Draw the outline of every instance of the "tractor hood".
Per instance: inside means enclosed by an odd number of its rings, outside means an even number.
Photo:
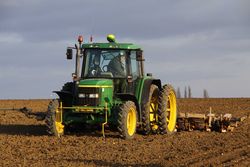
[[[112,103],[113,93],[113,81],[108,79],[83,79],[85,80],[80,80],[78,86],[78,98],[77,105],[80,106],[85,106],[100,107],[104,107],[108,105],[110,107]]]
[[[84,79],[86,80],[81,80],[79,81],[79,85],[77,86],[82,87],[89,87],[104,88],[112,88],[113,86],[113,81],[109,79]]]

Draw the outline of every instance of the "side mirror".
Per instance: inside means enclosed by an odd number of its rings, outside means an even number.
[[[67,49],[66,56],[67,54],[67,59],[71,60],[73,56],[73,50],[71,49]]]

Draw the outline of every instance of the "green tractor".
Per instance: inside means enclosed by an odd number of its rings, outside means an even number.
[[[108,42],[104,43],[83,43],[83,39],[80,35],[78,39],[79,44],[67,48],[67,59],[73,59],[73,50],[76,50],[76,64],[75,73],[72,73],[73,81],[64,84],[61,91],[54,91],[60,99],[52,100],[48,107],[48,113],[45,120],[50,134],[60,137],[71,126],[75,124],[79,125],[96,126],[102,127],[103,136],[105,127],[111,127],[116,129],[122,138],[127,139],[132,139],[138,130],[144,134],[158,133],[162,134],[173,133],[175,130],[177,115],[176,97],[175,92],[172,86],[168,84],[162,85],[161,80],[153,78],[151,74],[144,74],[144,58],[142,49],[137,45],[129,43],[117,43],[115,39],[114,35],[107,35]]]

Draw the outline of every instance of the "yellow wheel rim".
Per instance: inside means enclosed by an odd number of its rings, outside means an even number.
[[[152,97],[151,101],[150,102],[150,119],[151,125],[154,131],[155,130],[158,128],[157,122],[158,120],[158,114],[157,116],[158,112],[158,101],[157,97]]]
[[[136,110],[134,108],[130,108],[130,109],[127,116],[127,126],[128,134],[131,136],[135,133],[136,129]]]
[[[168,96],[168,100],[167,103],[168,105],[166,113],[167,111],[167,118],[166,118],[168,129],[171,133],[172,132],[175,130],[176,121],[177,117],[177,113],[176,110],[177,112],[176,103],[176,97],[174,92],[172,91],[171,90]]]

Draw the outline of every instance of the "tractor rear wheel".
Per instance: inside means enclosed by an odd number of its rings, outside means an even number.
[[[159,93],[159,88],[155,85],[151,85],[149,95],[148,102],[145,107],[146,108],[142,110],[142,127],[143,133],[147,135],[148,134],[151,132],[156,132],[158,128],[158,111]]]
[[[132,139],[134,136],[136,132],[137,122],[137,112],[135,104],[131,101],[128,101],[126,102],[120,106],[119,112],[118,115],[118,126],[117,128],[119,132],[121,137],[125,139]]]
[[[160,92],[159,111],[158,109],[159,115],[158,113],[159,123],[159,129],[161,134],[169,133],[170,134],[174,132],[175,130],[176,123],[177,119],[177,108],[176,95],[174,89],[171,85],[164,85],[162,91]]]
[[[56,137],[61,137],[64,133],[64,125],[62,123],[62,112],[59,108],[59,101],[57,100],[53,100],[49,103],[48,107],[48,111],[46,116],[45,121],[47,128],[47,132],[51,135],[58,136]]]

